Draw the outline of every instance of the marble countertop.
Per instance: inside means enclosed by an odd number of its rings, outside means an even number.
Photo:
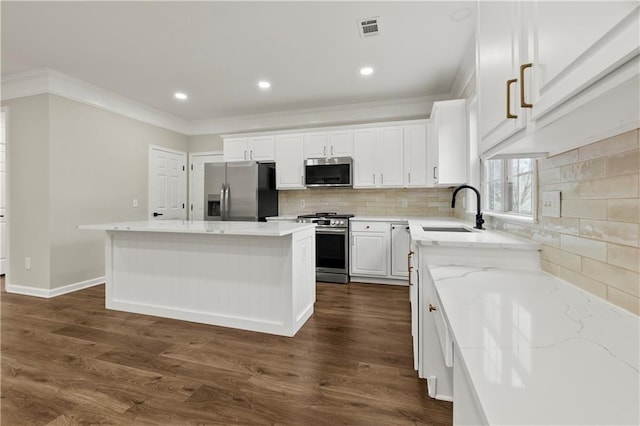
[[[502,248],[511,249],[534,250],[540,250],[541,244],[503,232],[488,230],[476,230],[470,223],[454,218],[428,218],[426,219],[410,219],[409,224],[412,241],[424,246],[436,246]],[[421,227],[463,227],[471,232],[454,232],[424,231]]]
[[[427,217],[413,217],[391,216],[355,216],[349,220],[354,221],[364,221],[379,222],[406,222],[410,220],[427,220]]]
[[[460,350],[461,356],[489,424],[640,424],[640,318],[578,288],[544,272],[507,269],[457,266],[428,266],[453,337]]]
[[[276,221],[296,220],[297,220],[298,215],[282,215],[280,216],[276,216],[266,217],[267,221],[271,220]]]
[[[256,222],[234,221],[201,221],[179,220],[162,220],[158,221],[149,221],[127,222],[87,225],[79,225],[78,228],[84,230],[119,231],[146,232],[175,233],[216,234],[254,236],[286,236],[297,232],[315,228],[315,224],[310,224],[290,222]]]

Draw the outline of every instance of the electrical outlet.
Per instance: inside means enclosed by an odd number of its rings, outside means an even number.
[[[138,199],[133,199],[132,204],[134,208],[137,208],[138,206]]]
[[[401,203],[402,208],[408,208],[408,201],[407,199],[403,199],[402,198]]]
[[[29,257],[25,257],[25,268],[26,270],[30,270],[31,268],[31,258]]]
[[[304,199],[300,199],[299,204],[300,208],[303,209],[305,208],[305,201]]]

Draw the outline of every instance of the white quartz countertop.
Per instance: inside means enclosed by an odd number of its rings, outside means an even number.
[[[270,220],[277,221],[296,220],[297,220],[298,215],[284,215],[280,216],[276,216],[266,217],[267,222],[268,221]]]
[[[640,318],[544,272],[458,266],[429,266],[453,338],[459,347],[463,361],[489,424],[531,424],[542,425],[587,424],[611,424],[640,425]]]
[[[214,234],[260,236],[274,236],[279,237],[314,228],[315,224],[310,224],[290,222],[256,222],[234,221],[201,221],[179,220],[161,220],[157,221],[149,221],[127,222],[87,225],[81,225],[77,228],[84,230],[121,231],[144,232],[179,233]]]
[[[424,246],[436,246],[501,248],[529,250],[539,250],[541,244],[502,232],[489,230],[478,230],[468,223],[454,218],[427,218],[429,219],[409,219],[410,232],[412,241]],[[454,232],[426,231],[422,229],[424,227],[463,227],[471,232]]]

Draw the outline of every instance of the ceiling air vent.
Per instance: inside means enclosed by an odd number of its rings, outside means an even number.
[[[377,36],[381,34],[381,21],[379,17],[370,18],[358,20],[358,26],[359,32],[361,37],[366,37]]]

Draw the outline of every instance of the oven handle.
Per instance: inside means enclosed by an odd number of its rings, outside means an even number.
[[[345,236],[348,232],[347,229],[343,228],[325,228],[319,229],[321,228],[316,228],[316,234],[345,234]]]

